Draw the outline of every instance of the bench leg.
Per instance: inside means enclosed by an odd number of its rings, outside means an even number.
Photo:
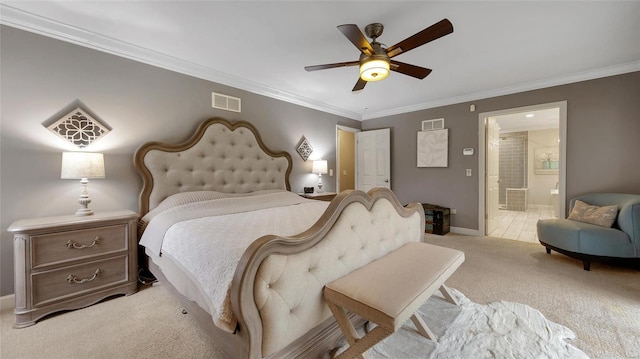
[[[393,330],[388,329],[378,325],[371,331],[361,338],[358,335],[356,331],[343,308],[328,302],[327,303],[346,339],[349,344],[349,348],[338,355],[335,359],[352,358],[356,358],[363,359],[362,354],[372,347],[392,334],[393,334]]]
[[[447,287],[443,284],[442,284],[440,288],[440,290],[443,295],[447,301],[457,306],[459,305],[459,304],[453,296]]]
[[[437,342],[437,338],[426,325],[422,318],[418,315],[417,314],[413,314],[411,318],[412,321],[416,327],[419,333],[426,338],[431,340],[435,342]]]

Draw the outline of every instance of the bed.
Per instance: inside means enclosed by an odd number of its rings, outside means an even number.
[[[290,191],[291,156],[286,152],[273,152],[265,146],[254,126],[245,121],[231,122],[218,117],[202,122],[187,142],[175,145],[153,142],[142,145],[135,153],[134,164],[144,181],[139,200],[140,221],[139,226],[140,242],[148,259],[149,270],[174,294],[181,304],[218,346],[234,358],[321,357],[338,344],[341,333],[322,297],[324,285],[410,242],[422,240],[425,222],[422,206],[417,202],[403,206],[389,189],[376,188],[368,192],[346,191],[338,194],[330,203],[303,198]],[[362,319],[350,316],[356,325],[362,324]]]

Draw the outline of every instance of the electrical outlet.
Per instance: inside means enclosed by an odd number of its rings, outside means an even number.
[[[456,209],[450,209],[450,214],[457,214],[457,213]]]
[[[472,176],[472,169],[466,169],[466,176]]]

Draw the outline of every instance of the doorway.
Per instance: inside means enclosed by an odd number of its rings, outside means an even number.
[[[356,165],[355,160],[355,134],[361,130],[353,128],[337,125],[336,130],[336,188],[338,193],[342,192],[342,191],[356,188],[355,185]]]
[[[537,242],[536,223],[538,219],[558,217],[564,218],[565,205],[566,101],[483,113],[479,115],[480,126],[479,167],[480,190],[479,227],[481,234],[492,236],[533,242]]]
[[[390,145],[390,128],[364,131],[357,129],[336,125],[336,188],[338,192],[350,189],[360,190],[366,192],[372,188],[377,187],[391,188]]]

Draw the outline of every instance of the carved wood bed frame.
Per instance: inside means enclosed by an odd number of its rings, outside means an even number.
[[[340,277],[398,248],[406,242],[422,240],[425,224],[423,207],[417,202],[402,207],[394,193],[387,189],[377,188],[366,193],[359,191],[345,191],[337,195],[317,222],[303,233],[288,237],[266,235],[257,239],[248,247],[238,264],[231,287],[231,301],[234,314],[238,322],[235,333],[230,333],[215,326],[210,315],[197,304],[180,294],[167,280],[162,271],[153,261],[149,261],[149,269],[173,293],[188,312],[221,348],[233,358],[321,357],[337,345],[342,335],[322,298],[324,284]],[[140,215],[144,216],[170,194],[189,191],[208,190],[233,193],[244,193],[264,189],[290,189],[289,179],[292,163],[290,155],[285,152],[272,152],[264,145],[256,129],[246,121],[232,123],[220,118],[212,118],[202,123],[191,138],[182,144],[171,145],[154,142],[142,145],[135,153],[134,162],[143,180],[143,186],[140,196]],[[286,308],[264,304],[276,283],[284,290],[277,293],[284,301],[301,304]],[[311,322],[309,328],[290,327],[283,329],[283,318],[292,313]],[[364,322],[360,319],[352,317],[358,326]],[[304,275],[308,282],[297,282]]]

